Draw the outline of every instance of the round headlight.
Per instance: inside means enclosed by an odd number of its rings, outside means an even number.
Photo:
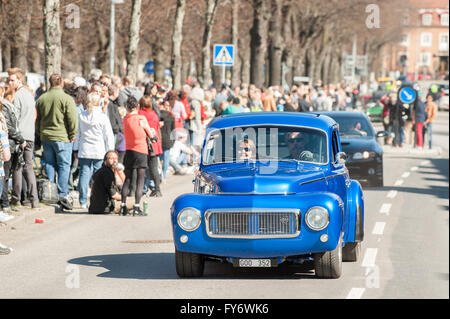
[[[313,207],[309,209],[307,213],[306,212],[305,220],[309,228],[313,230],[318,231],[322,230],[328,226],[329,220],[329,215],[328,210],[322,207]]]
[[[178,215],[178,224],[183,230],[188,231],[193,231],[197,229],[200,225],[201,223],[201,216],[200,211],[194,208],[184,208]]]

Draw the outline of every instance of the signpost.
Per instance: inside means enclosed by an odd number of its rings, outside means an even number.
[[[214,46],[214,52],[213,56],[214,56],[213,64],[216,66],[222,66],[222,83],[225,83],[225,74],[226,66],[234,66],[235,49],[234,45],[222,44],[217,44],[215,45]]]

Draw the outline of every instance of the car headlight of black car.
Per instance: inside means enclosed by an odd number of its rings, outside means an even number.
[[[355,160],[360,160],[372,158],[376,157],[376,152],[373,152],[366,151],[362,152],[357,152],[353,154],[352,159]]]

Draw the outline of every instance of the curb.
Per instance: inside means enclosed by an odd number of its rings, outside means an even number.
[[[394,148],[390,146],[383,146],[383,153],[386,155],[413,155],[419,157],[425,157],[440,156],[443,152],[441,147],[434,148],[430,150],[431,149],[424,149],[420,150],[416,148],[405,147],[403,148]]]
[[[35,223],[35,218],[43,218],[50,217],[54,216],[56,211],[56,207],[40,203],[41,207],[33,209],[32,208],[24,207],[19,208],[17,211],[12,211],[11,215],[15,218],[5,222],[0,222],[1,225],[5,225],[9,229],[13,229],[22,225]]]

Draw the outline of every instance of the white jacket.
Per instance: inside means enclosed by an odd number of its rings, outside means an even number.
[[[78,158],[95,159],[103,159],[107,151],[114,150],[115,143],[114,142],[114,137],[110,121],[107,115],[102,112],[101,108],[97,107],[94,107],[91,114],[89,115],[87,110],[83,110],[79,115],[79,126],[76,138],[74,144],[74,151],[78,151]]]

